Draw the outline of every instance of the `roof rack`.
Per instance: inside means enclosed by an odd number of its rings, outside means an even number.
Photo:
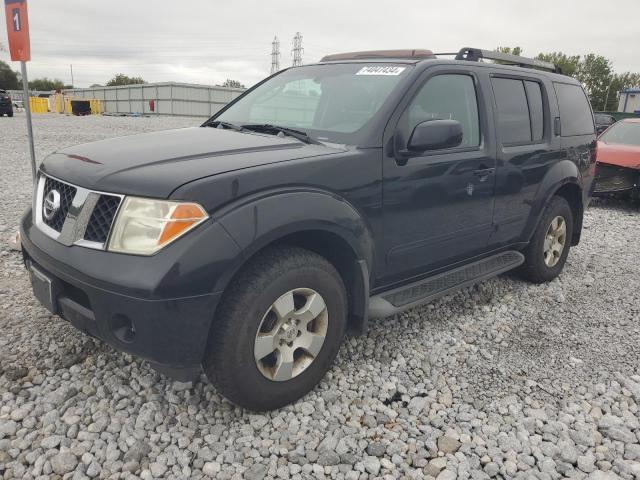
[[[458,52],[455,58],[457,60],[475,61],[477,62],[484,58],[522,67],[531,67],[549,71],[556,73],[562,73],[561,69],[552,63],[536,59],[533,59],[516,55],[480,49],[475,48],[465,47]]]
[[[400,50],[385,50],[365,51],[344,53],[327,55],[321,58],[321,62],[348,60],[373,59],[386,59],[390,58],[399,59],[413,59],[418,60],[430,58],[435,58],[435,57],[432,51],[424,49],[402,49]]]

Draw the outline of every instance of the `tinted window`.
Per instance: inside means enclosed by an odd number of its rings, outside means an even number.
[[[615,144],[640,146],[640,123],[630,122],[623,122],[618,123],[607,130],[599,139],[600,140],[608,144]]]
[[[498,127],[503,144],[524,143],[532,142],[531,129],[528,106],[523,81],[503,78],[492,78],[492,84],[498,112]]]
[[[526,81],[524,82],[526,90],[529,109],[531,122],[531,129],[532,139],[534,142],[538,142],[542,140],[544,132],[544,115],[542,95],[540,84],[530,81]]]
[[[406,110],[400,123],[405,125],[405,133],[407,140],[415,126],[424,121],[438,119],[453,119],[458,121],[462,124],[463,136],[461,147],[471,147],[480,145],[480,133],[477,100],[473,78],[468,75],[452,74],[434,76],[423,86]]]
[[[556,91],[561,120],[561,136],[569,136],[589,134],[594,134],[594,126],[592,113],[586,95],[580,86],[558,83],[554,83],[554,87]]]
[[[304,66],[283,71],[261,84],[231,105],[214,119],[242,125],[267,123],[300,129],[321,140],[350,144],[357,139],[355,133],[366,127],[399,82],[413,67],[406,65],[395,65],[348,63]]]

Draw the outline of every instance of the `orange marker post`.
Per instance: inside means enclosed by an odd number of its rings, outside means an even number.
[[[23,87],[23,103],[25,107],[27,122],[28,134],[32,168],[32,175],[35,183],[36,171],[36,166],[32,127],[31,114],[29,103],[29,95],[26,62],[30,60],[30,43],[28,19],[27,6],[27,0],[4,0],[8,39],[11,61],[21,61],[21,68]]]

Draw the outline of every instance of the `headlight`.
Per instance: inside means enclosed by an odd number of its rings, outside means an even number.
[[[168,201],[130,197],[126,197],[116,217],[108,246],[109,251],[146,255],[154,254],[162,248],[186,233],[208,218],[207,214],[201,206],[196,203]]]

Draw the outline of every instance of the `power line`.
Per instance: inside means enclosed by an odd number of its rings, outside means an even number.
[[[272,58],[271,67],[271,74],[277,73],[280,69],[280,43],[276,35],[272,43],[272,47],[271,60]]]
[[[297,31],[293,39],[293,46],[292,51],[293,63],[292,62],[293,67],[302,65],[302,58],[304,50],[302,46],[302,35]]]

